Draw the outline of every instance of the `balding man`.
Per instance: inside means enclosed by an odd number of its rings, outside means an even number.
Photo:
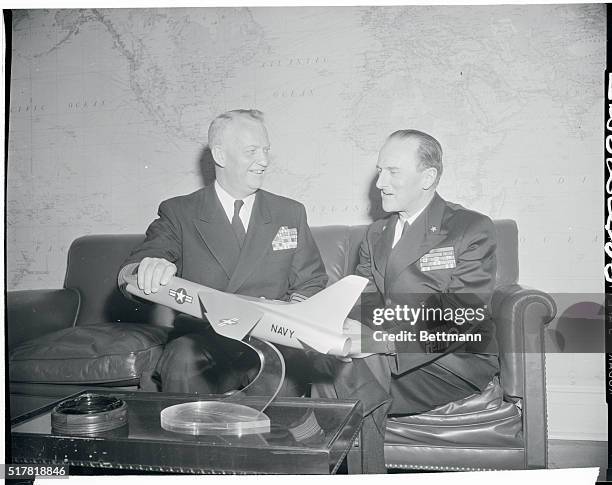
[[[390,214],[371,224],[361,245],[359,262],[356,273],[369,279],[371,288],[378,294],[378,304],[362,307],[360,319],[370,322],[372,329],[362,333],[361,350],[376,354],[344,364],[321,356],[317,366],[321,373],[314,388],[321,396],[362,399],[367,416],[363,426],[363,456],[370,472],[384,473],[384,440],[386,416],[421,413],[482,390],[500,370],[493,325],[487,310],[496,276],[496,242],[494,225],[487,216],[443,200],[436,191],[443,170],[441,145],[434,137],[416,130],[399,130],[389,136],[380,151],[377,163],[378,178],[376,184],[380,192],[383,209]],[[371,325],[373,310],[399,308],[415,309],[435,308],[453,311],[453,315],[479,315],[470,323],[458,319],[409,322],[400,314],[379,326]],[[481,341],[466,343],[444,341],[446,335],[480,335]],[[420,341],[420,330],[440,337],[439,341]],[[414,331],[415,341],[388,338],[391,334],[403,336]]]

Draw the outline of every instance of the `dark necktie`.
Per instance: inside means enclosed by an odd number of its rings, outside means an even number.
[[[399,244],[402,240],[407,232],[409,231],[410,225],[408,221],[406,220],[403,224],[401,234],[397,241],[393,246],[392,249],[395,249]],[[402,220],[398,218],[397,224],[398,224],[402,223]]]
[[[239,216],[241,208],[244,204],[243,200],[234,200],[234,212],[231,223],[232,227],[234,231],[239,244],[240,248],[243,246],[246,234],[244,226]]]

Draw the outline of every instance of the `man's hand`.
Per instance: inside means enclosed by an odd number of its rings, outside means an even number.
[[[351,347],[348,358],[362,358],[371,355],[375,353],[384,354],[390,353],[392,350],[386,341],[379,342],[373,338],[374,331],[367,326],[360,323],[359,321],[348,318],[346,318],[343,327],[343,334],[351,339]],[[368,352],[363,352],[362,348],[367,348]]]
[[[145,294],[155,293],[159,291],[160,285],[162,286],[167,285],[171,277],[175,275],[177,271],[176,265],[162,258],[155,258],[145,257],[140,263],[138,268],[137,281],[139,289],[143,290]]]
[[[340,360],[349,361],[353,358],[360,358],[371,355],[373,353],[362,353],[362,342],[370,336],[369,328],[363,325],[358,321],[350,318],[346,318],[343,327],[343,335],[351,338],[351,348],[348,357],[344,358],[340,358]]]

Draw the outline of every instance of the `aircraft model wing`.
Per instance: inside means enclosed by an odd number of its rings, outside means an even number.
[[[237,340],[241,340],[252,331],[254,327],[258,324],[264,315],[264,311],[251,302],[234,295],[218,291],[200,290],[198,294],[206,313],[208,320],[215,332],[223,336]]]

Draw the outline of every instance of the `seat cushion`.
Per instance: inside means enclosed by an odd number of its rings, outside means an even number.
[[[146,324],[120,323],[101,323],[95,325],[74,327],[54,332],[25,342],[12,350],[9,357],[10,381],[15,382],[71,384],[95,384],[122,385],[138,383],[143,372],[151,372],[159,359],[168,336],[169,329]]]
[[[479,446],[490,447],[522,447],[522,418],[520,408],[513,403],[504,401],[499,379],[495,377],[481,393],[477,393],[460,400],[452,402],[425,413],[388,419],[385,442],[388,444],[417,445],[421,446],[426,445],[437,447]]]

